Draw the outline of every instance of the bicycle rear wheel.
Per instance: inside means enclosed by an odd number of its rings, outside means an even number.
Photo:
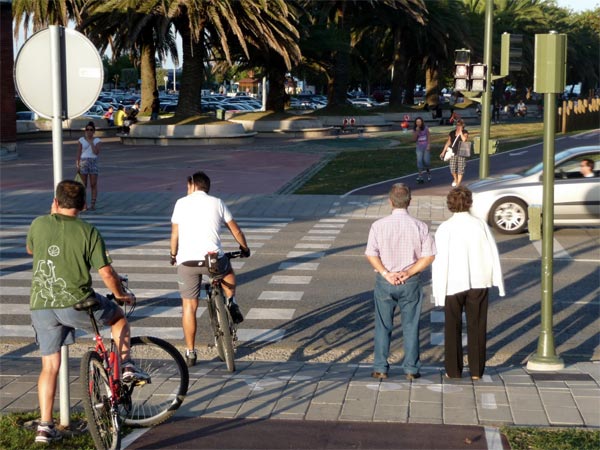
[[[88,427],[96,448],[103,450],[120,450],[121,441],[119,419],[117,415],[112,413],[111,400],[111,391],[107,372],[104,367],[102,357],[95,351],[88,351],[83,357],[80,368],[80,377],[82,385],[82,399],[88,422]]]
[[[233,342],[232,322],[227,309],[224,298],[220,289],[215,289],[213,295],[213,300],[219,329],[215,332],[215,342],[219,356],[225,363],[229,372],[235,372],[235,356]]]
[[[179,351],[172,345],[166,341],[155,337],[145,336],[131,338],[131,356],[137,367],[151,376],[151,382],[143,385],[123,385],[126,393],[122,406],[121,413],[125,424],[136,427],[145,427],[162,423],[173,415],[182,403],[187,393],[189,382],[189,372],[184,360]]]

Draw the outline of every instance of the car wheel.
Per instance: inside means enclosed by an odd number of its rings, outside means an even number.
[[[515,197],[506,197],[495,202],[490,213],[490,223],[493,228],[504,234],[518,234],[524,232],[527,225],[528,216],[527,205],[521,200]]]

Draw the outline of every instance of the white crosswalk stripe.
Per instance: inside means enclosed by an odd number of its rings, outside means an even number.
[[[113,259],[113,265],[118,272],[129,276],[130,284],[139,300],[135,313],[135,335],[149,334],[168,339],[183,340],[183,331],[178,322],[182,314],[180,297],[177,287],[176,269],[170,266],[166,257],[170,248],[169,240],[171,227],[169,218],[160,216],[98,216],[83,218],[99,228]],[[29,321],[27,325],[9,324],[8,317],[30,317],[29,302],[32,269],[32,259],[25,256],[25,241],[30,224],[34,217],[27,215],[3,215],[0,222],[0,237],[2,241],[0,257],[0,336],[34,338],[34,333]],[[263,321],[284,321],[292,319],[296,308],[267,308],[257,307],[250,309],[238,330],[238,341],[246,341],[269,342],[280,340],[285,336],[285,329],[258,328]],[[262,248],[291,222],[293,218],[235,218],[245,234],[250,247],[255,251]],[[261,300],[281,300],[292,306],[294,301],[300,301],[304,292],[291,294],[274,291],[266,291],[261,294]],[[232,236],[225,231],[222,236],[223,247],[225,251],[237,250],[238,245]],[[317,259],[323,252],[318,250],[328,247],[305,247],[305,251],[299,248],[297,256],[305,258],[311,253]],[[107,293],[98,272],[92,271],[94,285],[102,295]],[[242,272],[247,260],[232,260],[232,268]],[[274,278],[270,282],[288,284],[292,277]],[[164,319],[157,326],[147,326],[143,323],[147,320]],[[296,277],[294,284],[311,282],[309,276],[301,280]],[[198,310],[197,317],[204,316],[207,308],[200,306]],[[202,297],[206,298],[206,293],[202,291]],[[144,300],[153,302],[144,304]]]

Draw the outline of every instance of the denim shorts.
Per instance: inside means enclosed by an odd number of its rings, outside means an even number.
[[[96,175],[99,173],[97,161],[97,158],[82,158],[80,162],[80,173],[84,175],[88,175],[91,174]]]
[[[94,333],[87,311],[77,311],[71,307],[57,309],[43,309],[31,311],[32,321],[35,334],[36,342],[39,345],[42,356],[47,356],[55,353],[59,351],[62,345],[69,345],[75,343],[75,328]],[[122,311],[118,305],[114,302],[101,295],[95,294],[100,303],[99,308],[93,313],[99,325],[109,326],[122,316]]]

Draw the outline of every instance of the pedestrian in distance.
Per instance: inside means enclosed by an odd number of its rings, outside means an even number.
[[[224,254],[221,243],[220,232],[223,225],[227,227],[238,244],[243,257],[250,257],[250,251],[244,234],[223,201],[210,195],[210,178],[203,172],[197,172],[187,179],[187,194],[176,202],[171,220],[172,224],[170,243],[170,263],[177,266],[177,275],[183,310],[182,323],[186,348],[185,358],[188,366],[195,366],[197,359],[197,353],[195,349],[195,339],[197,327],[196,314],[198,306],[203,275],[209,275],[207,265],[198,265],[212,253],[217,253],[219,273],[223,276],[223,289],[232,319],[235,323],[242,323],[243,317],[235,298],[236,282],[235,274],[228,259]]]
[[[422,117],[417,117],[414,122],[413,131],[413,138],[416,143],[416,155],[418,175],[416,182],[420,184],[424,182],[423,171],[426,172],[427,181],[431,181],[430,164],[431,159],[430,154],[430,129],[426,126]]]
[[[434,260],[436,252],[434,241],[425,223],[411,216],[408,212],[411,196],[410,189],[405,184],[397,183],[392,186],[389,193],[389,201],[393,211],[390,215],[374,222],[370,229],[365,255],[376,273],[374,293],[375,328],[373,378],[382,379],[388,378],[389,366],[388,358],[393,327],[393,319],[396,306],[400,308],[404,347],[403,369],[407,380],[413,380],[420,377],[419,322],[422,304],[422,287],[420,275]]]
[[[505,295],[503,278],[497,245],[487,224],[482,220],[472,215],[469,211],[473,201],[471,192],[467,187],[460,186],[451,190],[447,196],[447,205],[453,215],[439,226],[435,235],[437,254],[432,266],[432,287],[435,305],[444,307],[445,317],[445,377],[450,378],[461,378],[463,369],[462,328],[462,312],[466,313],[468,348],[468,363],[472,380],[479,380],[484,373],[486,358],[486,340],[489,287],[498,286],[500,297]]]
[[[105,113],[104,113],[103,117],[107,122],[107,126],[113,126],[114,124],[114,117],[113,119],[114,110],[113,106],[109,106],[109,107]]]
[[[83,185],[87,190],[88,180],[91,188],[91,203],[88,209],[93,212],[96,208],[96,204],[98,191],[97,187],[99,170],[98,165],[98,156],[100,152],[101,144],[100,138],[94,137],[95,129],[94,122],[90,121],[85,128],[84,136],[79,138],[78,143],[78,148],[76,162],[77,171],[80,175]]]
[[[440,155],[441,160],[447,160],[446,152],[452,152],[449,154],[453,155],[449,158],[449,167],[453,180],[451,186],[454,187],[458,186],[462,181],[466,164],[466,157],[459,155],[460,146],[462,142],[468,141],[468,132],[464,127],[464,121],[460,118],[456,123],[456,129],[450,132]]]
[[[85,188],[81,183],[71,180],[64,180],[57,185],[55,198],[52,203],[50,214],[38,217],[32,222],[26,238],[26,252],[33,256],[33,269],[30,302],[31,315],[36,341],[40,348],[42,367],[38,381],[38,397],[41,414],[41,421],[37,428],[36,443],[47,443],[61,439],[61,434],[54,426],[52,415],[61,360],[60,346],[74,343],[74,330],[81,329],[94,333],[86,310],[78,311],[72,307],[76,304],[94,296],[100,303],[94,314],[98,322],[109,327],[121,356],[122,380],[126,382],[148,380],[149,376],[137,368],[130,357],[130,326],[121,309],[116,303],[94,292],[90,268],[96,269],[105,285],[121,304],[134,302],[135,298],[123,290],[119,276],[111,265],[112,261],[105,247],[104,241],[98,230],[78,217],[85,204]]]
[[[117,111],[114,116],[114,125],[118,127],[118,132],[122,134],[125,130],[124,129],[124,122],[127,114],[126,113],[123,105],[119,105]]]

